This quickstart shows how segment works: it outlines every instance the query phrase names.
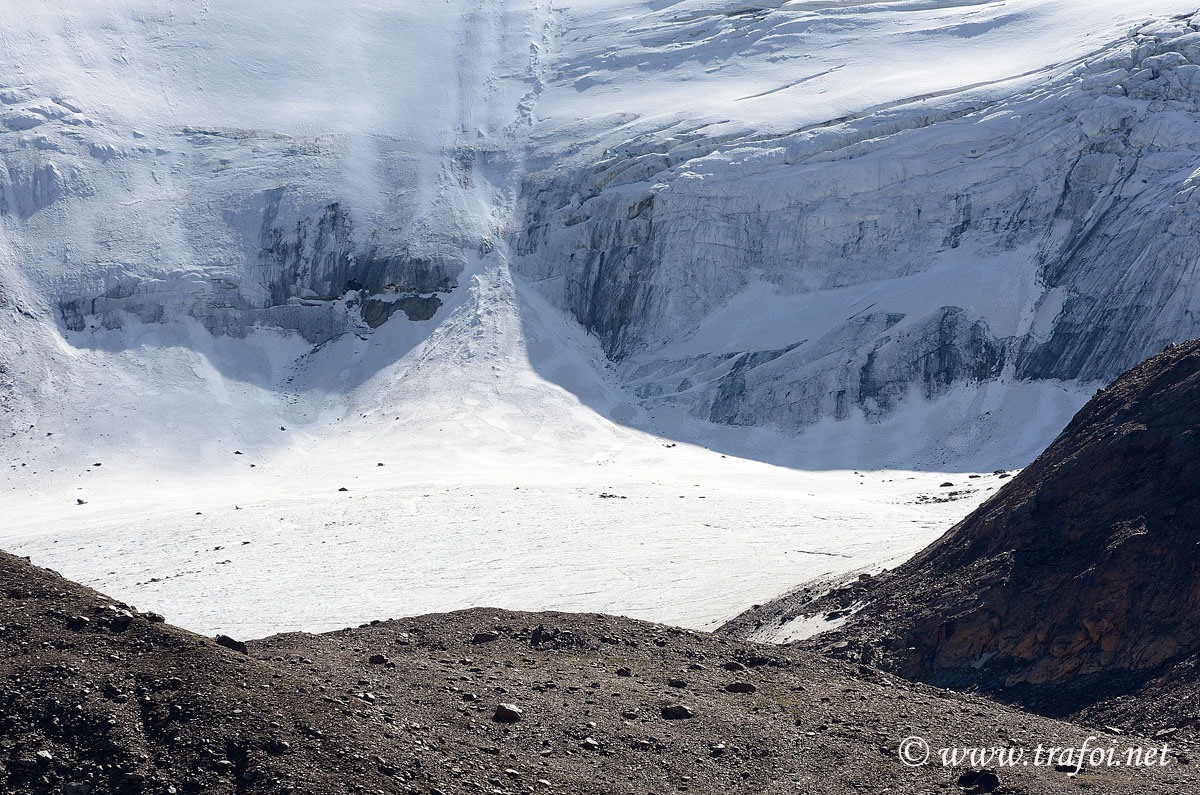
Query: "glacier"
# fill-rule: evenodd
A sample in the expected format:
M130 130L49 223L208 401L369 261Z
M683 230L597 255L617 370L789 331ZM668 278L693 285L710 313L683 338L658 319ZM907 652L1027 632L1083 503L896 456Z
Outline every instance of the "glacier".
M73 346L110 345L103 331L188 316L218 336L276 327L317 347L346 333L368 334L398 311L408 321L430 322L473 258L499 262L593 333L634 401L656 415L680 414L714 425L799 431L831 418L880 422L907 400L934 399L992 382L1101 383L1173 340L1196 335L1194 180L1200 45L1187 4L1000 2L489 2L441 10L358 3L334 24L314 2L277 14L269 5L220 3L193 10L129 0L16 12L5 61L0 141L4 295Z
M1197 238L1191 197L1196 177L1198 42L1194 19L1158 20L1135 26L1081 54L1059 49L1052 64L991 80L955 75L965 85L915 93L815 123L804 104L822 84L843 83L837 48L816 58L802 48L853 24L856 36L886 14L934 17L943 4L835 4L819 15L802 3L680 20L673 25L675 39L697 39L686 57L745 67L754 59L804 63L805 80L736 98L802 104L802 111L778 110L764 127L738 117L658 115L628 120L619 133L570 150L555 149L549 132L523 187L524 214L515 268L549 287L552 297L597 337L641 400L722 424L800 429L827 417L881 419L911 396L934 399L961 384L1012 381L1104 382L1173 341L1195 336ZM1020 39L1043 19L1001 3L955 4L956 26L919 31L934 38ZM610 82L630 53L615 47L598 57ZM970 42L961 49L987 59L987 45Z
M1175 0L454 0L435 6L353 0L334 13L321 2L75 0L9 8L0 55L0 532L5 545L112 593L208 629L330 628L343 616L375 617L496 601L510 607L596 609L707 627L802 580L878 568L913 553L987 496L994 470L1028 463L1102 382L1170 342L1197 335L1200 24L1197 6ZM201 554L251 541L240 558ZM452 530L464 516L488 517L470 533Z

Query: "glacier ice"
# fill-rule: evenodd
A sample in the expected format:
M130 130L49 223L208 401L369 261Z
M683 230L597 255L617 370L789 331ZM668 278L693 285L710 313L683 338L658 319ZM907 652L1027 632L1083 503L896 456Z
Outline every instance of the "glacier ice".
M72 0L7 7L0 70L0 521L5 546L197 629L256 634L478 604L617 612L706 627L799 581L891 565L931 541L1003 482L1000 475L972 479L951 502L940 484L1029 461L1105 377L1170 340L1195 334L1197 89L1200 85L1200 21L1182 0L789 0L449 0L445 3L292 1Z
M1193 23L1177 20L1140 27L1098 49L1001 88L991 84L939 97L915 96L870 113L781 133L707 134L708 125L650 127L615 145L607 138L563 163L548 157L525 178L525 210L515 267L533 278L600 340L644 403L679 407L715 423L798 428L830 416L884 417L912 392L930 399L956 386L998 379L1103 382L1174 340L1196 336L1200 294L1194 274L1200 250L1190 198L1200 136L1200 107L1190 86L1200 68Z
M0 59L0 282L8 323L0 379L12 370L13 351L50 327L71 346L105 346L122 326L192 318L214 334L239 338L263 328L284 330L317 347L351 332L367 340L385 322L439 323L470 262L513 268L520 289L539 292L595 336L634 401L646 412L676 412L714 425L798 430L832 419L883 420L904 404L990 383L1100 383L1171 341L1198 334L1196 153L1200 140L1200 24L1180 2L1031 2L1019 13L996 3L774 3L496 0L440 9L354 3L335 24L317 2L302 2L283 20L264 3L219 2L206 11L128 0L15 13L12 52Z

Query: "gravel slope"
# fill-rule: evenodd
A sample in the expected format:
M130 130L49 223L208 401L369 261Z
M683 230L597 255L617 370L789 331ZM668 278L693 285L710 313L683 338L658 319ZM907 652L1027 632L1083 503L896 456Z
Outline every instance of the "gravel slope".
M926 793L956 786L966 768L904 767L895 754L900 738L921 733L932 745L1078 743L1093 732L814 655L625 619L586 614L522 613L483 609L394 621L326 634L278 636L249 644L248 655L158 621L10 555L0 554L0 790L6 793L445 793L550 791L575 793L730 792ZM1186 765L1149 768L1088 770L1075 777L1043 768L1000 770L1002 792L1076 792L1085 783L1107 793L1181 792L1200 787L1200 778ZM519 708L519 722L495 721L501 703ZM693 716L668 720L670 707L685 707Z

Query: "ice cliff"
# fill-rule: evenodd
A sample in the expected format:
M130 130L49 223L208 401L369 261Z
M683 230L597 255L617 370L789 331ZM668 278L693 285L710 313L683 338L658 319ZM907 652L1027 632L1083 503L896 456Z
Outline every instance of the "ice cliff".
M598 338L645 403L674 405L716 423L800 427L827 416L884 416L913 391L929 399L953 386L1000 379L1105 381L1172 341L1200 334L1196 187L1200 136L1200 20L1177 19L1136 26L1128 35L1021 79L975 86L941 96L913 95L863 113L781 132L745 130L713 135L707 125L642 125L633 138L603 140L560 162L552 155L537 161L524 182L525 218L518 242L519 268L545 283L558 301ZM747 13L762 26L770 13Z
M633 399L648 411L674 411L720 425L799 429L830 418L886 419L902 404L991 383L1102 382L1172 341L1199 335L1200 16L1180 2L931 2L649 3L492 0L437 9L355 3L334 20L320 3L303 1L285 15L265 3L218 2L188 10L146 0L110 0L17 12L0 66L0 312L6 313L0 389L20 346L41 332L72 346L112 346L106 330L194 318L213 334L242 337L261 327L293 332L315 347L350 332L368 339L383 323L440 323L439 310L470 268L512 268L520 290L540 292L595 337Z

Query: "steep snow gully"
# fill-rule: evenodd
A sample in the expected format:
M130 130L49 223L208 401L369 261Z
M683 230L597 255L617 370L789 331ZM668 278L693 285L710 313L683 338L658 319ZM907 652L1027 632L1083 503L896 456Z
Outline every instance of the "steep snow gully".
M705 626L802 579L880 565L915 551L986 495L987 484L945 497L942 474L1017 467L1032 459L1100 383L1171 341L1199 335L1200 20L1193 0L824 1L455 0L442 4L295 1L217 0L183 6L163 0L91 0L11 9L0 38L0 519L6 545L120 597L154 600L191 627L323 628L351 613L365 617L501 601L508 607L602 609ZM353 569L383 582L443 580L424 594L340 592L324 607L311 604L312 585ZM181 559L246 540L268 559ZM485 529L460 537L446 528L471 511L490 517ZM524 579L497 586L488 569L520 559ZM295 609L272 624L261 615L292 587ZM749 541L728 528L750 522L764 535Z

